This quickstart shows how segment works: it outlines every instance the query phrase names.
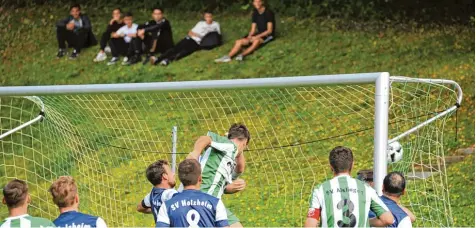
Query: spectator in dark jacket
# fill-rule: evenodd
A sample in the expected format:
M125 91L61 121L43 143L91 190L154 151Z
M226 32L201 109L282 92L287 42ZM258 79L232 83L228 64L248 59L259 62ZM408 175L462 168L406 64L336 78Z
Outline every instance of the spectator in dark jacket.
M117 8L112 11L112 18L108 24L107 25L106 30L102 35L100 42L100 50L95 59L94 58L94 62L98 62L103 61L107 59L106 51L105 50L107 45L109 41L112 41L122 39L120 38L115 38L111 37L112 33L115 33L117 30L125 25L122 18L122 12L120 8Z
M81 50L83 48L96 45L97 41L92 31L92 27L91 23L89 19L86 15L81 14L81 9L80 5L76 4L70 7L70 16L57 22L57 38L59 46L59 51L57 55L58 59L62 57L66 54L66 41L68 44L68 46L73 48L73 51L69 59L75 59L78 57Z
M170 62L178 60L191 54L196 51L201 50L201 43L209 34L214 33L221 38L221 34L220 27L219 23L213 20L213 14L209 11L205 11L203 17L203 21L200 21L189 31L187 36L179 42L178 42L176 46L170 49L157 58L155 57L151 57L151 61L154 65L159 63L165 66L169 64ZM217 46L220 44L216 44Z
M173 44L172 29L170 23L163 15L163 9L155 7L152 11L152 16L153 20L147 22L139 26L137 32L137 37L132 40L132 47L134 51L134 56L131 58L129 58L128 64L133 64L137 63L141 61L141 55L144 51L146 55L146 59L145 63L149 61L149 57L156 53L162 53L169 49L173 47L174 43ZM145 46L145 50L143 50L143 46Z

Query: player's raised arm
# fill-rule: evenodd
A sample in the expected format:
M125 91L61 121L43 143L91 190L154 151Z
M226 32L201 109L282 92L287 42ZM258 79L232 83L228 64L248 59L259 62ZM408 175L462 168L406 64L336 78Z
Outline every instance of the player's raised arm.
M188 154L187 159L194 159L198 160L201 153L203 151L209 146L211 145L212 141L211 137L209 136L200 136L195 143L193 151Z

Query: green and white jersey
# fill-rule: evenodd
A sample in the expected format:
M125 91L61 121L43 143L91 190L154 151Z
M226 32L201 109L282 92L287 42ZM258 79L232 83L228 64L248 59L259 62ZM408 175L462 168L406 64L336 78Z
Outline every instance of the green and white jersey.
M238 152L237 146L227 138L212 132L208 132L207 136L211 137L212 141L211 145L203 152L199 160L202 171L202 178L201 191L209 194L218 198L221 198L226 184L232 183L232 175L236 165L235 159Z
M26 228L35 227L41 228L52 227L56 227L50 220L42 218L37 217L33 217L27 214L22 215L14 217L9 217L4 220L0 223L0 228L12 228L16 227L21 228Z
M346 174L337 176L315 187L311 195L309 212L308 217L313 214L315 209L320 209L320 219L322 227L369 227L368 218L369 210L372 210L378 217L389 210L383 202L378 196L375 190L363 182L353 178Z

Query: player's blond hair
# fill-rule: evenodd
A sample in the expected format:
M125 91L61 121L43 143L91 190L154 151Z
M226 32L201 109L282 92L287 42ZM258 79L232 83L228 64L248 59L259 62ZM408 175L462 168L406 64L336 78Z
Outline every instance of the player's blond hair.
M69 176L61 176L50 186L49 191L51 194L53 198L53 202L60 208L68 207L73 205L74 203L75 197L78 193L78 191L77 186L73 177Z

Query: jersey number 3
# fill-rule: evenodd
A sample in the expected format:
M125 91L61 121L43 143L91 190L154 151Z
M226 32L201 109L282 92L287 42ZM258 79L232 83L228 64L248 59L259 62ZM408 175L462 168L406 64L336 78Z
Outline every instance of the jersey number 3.
M200 215L196 210L192 209L190 210L189 210L186 216L186 219L189 225L189 227L193 228L197 228L200 220Z
M353 210L354 210L354 206L353 202L348 199L342 199L337 205L337 209L338 209L342 210L343 218L337 222L337 225L340 227L355 227L356 223L356 218L354 214L352 214Z

